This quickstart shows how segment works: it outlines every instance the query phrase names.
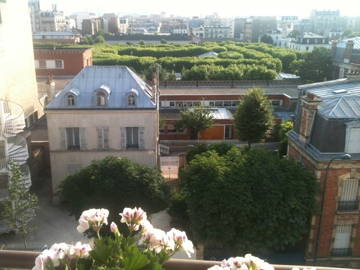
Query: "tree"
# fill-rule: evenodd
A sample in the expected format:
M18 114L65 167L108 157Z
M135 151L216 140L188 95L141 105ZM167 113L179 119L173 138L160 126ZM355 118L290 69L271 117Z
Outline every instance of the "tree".
M201 106L197 106L186 110L185 111L181 111L181 120L177 121L176 126L177 129L181 129L185 128L189 130L190 134L190 138L194 140L198 138L198 134L199 132L208 128L212 126L213 122L213 117L210 110L206 109Z
M300 60L297 64L298 74L301 78L303 80L307 82L319 82L331 79L332 77L333 66L332 62L332 58L330 50L325 48L316 48L311 52L304 55L303 61Z
M145 44L146 43L142 40L140 40L139 43L139 45L144 46Z
M82 169L78 172L69 176L61 183L59 191L60 200L69 211L76 217L80 215L83 210L90 208L107 208L114 214L118 213L125 207L131 207L138 206L151 213L165 208L168 194L167 187L163 177L158 169L151 167L134 163L124 158L113 157L109 156L102 160L95 161L90 165Z
M187 210L181 212L189 215L190 226L193 230L197 240L207 245L225 248L230 248L235 252L254 252L259 253L263 250L282 250L288 247L293 246L303 239L308 231L310 220L315 208L315 199L318 186L315 178L307 169L291 160L281 159L275 153L261 149L251 149L241 152L238 148L233 148L222 156L214 151L209 151L196 156L181 173L181 177Z
M298 30L294 30L290 32L288 36L288 37L293 38L298 38L301 34Z
M291 130L293 129L293 125L294 125L292 121L286 121L282 123L281 122L278 132L279 142L280 140L279 152L280 156L283 156L287 154L288 138L286 134Z
M165 39L161 39L160 42L162 44L167 44L167 41Z
M10 165L10 177L8 187L8 193L9 195L8 200L4 201L1 206L2 210L2 214L3 218L8 225L10 229L17 233L21 235L23 239L25 248L27 247L26 240L28 236L34 229L31 222L36 215L35 211L38 207L38 200L37 196L31 193L24 180L23 174L21 170L17 164L11 161Z
M248 142L250 148L252 143L260 141L265 135L267 131L271 128L272 124L272 109L271 105L269 101L262 90L258 88L253 88L247 93L242 101L239 105L236 112L235 117L235 125L240 139Z
M263 35L260 40L260 42L267 43L267 44L271 44L271 45L273 44L273 40L271 36L269 35Z

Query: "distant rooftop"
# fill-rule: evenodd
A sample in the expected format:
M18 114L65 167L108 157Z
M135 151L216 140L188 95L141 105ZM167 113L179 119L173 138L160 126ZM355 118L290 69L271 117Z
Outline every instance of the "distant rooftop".
M353 49L358 49L359 51L360 47L360 37L356 37L352 38L346 39L339 41L341 42L338 42L336 46L338 47L336 48L346 48L347 42L349 41L353 41L354 45Z
M61 36L67 35L71 35L80 36L80 34L71 32L57 32L54 31L50 32L37 32L33 33L34 36L43 35Z
M62 91L58 93L54 99L47 105L46 109L53 110L62 110L91 109L156 109L156 104L153 99L152 88L148 85L136 74L126 66L89 66L86 67L68 83ZM99 107L95 103L96 91L101 91L107 95L107 105ZM66 101L66 97L70 94L76 96L76 100L75 105L69 106ZM129 94L134 94L136 97L136 105L132 106L128 105L128 98Z

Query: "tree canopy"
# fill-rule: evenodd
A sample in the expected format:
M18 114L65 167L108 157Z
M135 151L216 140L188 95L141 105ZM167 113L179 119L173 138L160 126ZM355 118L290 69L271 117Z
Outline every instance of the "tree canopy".
M253 88L247 93L239 105L236 112L235 117L235 124L240 140L247 141L250 147L252 143L257 142L264 138L267 131L271 128L272 124L272 109L271 105L269 101L262 90L258 88Z
M213 122L213 117L210 110L206 109L201 106L195 106L197 107L190 108L181 112L181 120L177 121L176 124L177 129L183 129L185 128L189 130L191 139L196 139L198 138L198 134L199 132L208 128L212 126Z
M70 212L76 216L80 215L82 211L91 208L107 208L113 213L118 213L125 207L141 207L148 212L155 212L165 208L168 194L165 182L159 170L151 167L137 164L132 162L127 159L114 157L109 156L102 160L96 161L74 174L70 175L61 183L59 193L61 201Z
M234 147L225 154L221 155L214 151L208 151L196 156L182 172L181 177L183 185L183 192L190 221L190 227L194 232L197 240L206 244L226 248L231 248L237 252L258 252L263 249L272 250L281 250L287 247L292 246L301 241L308 231L310 218L314 212L317 183L313 175L300 165L291 160L281 159L275 154L266 150L252 149L242 152Z

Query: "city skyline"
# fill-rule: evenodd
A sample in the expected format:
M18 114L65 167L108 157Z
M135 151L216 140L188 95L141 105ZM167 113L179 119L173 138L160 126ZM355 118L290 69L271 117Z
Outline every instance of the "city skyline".
M59 9L69 14L77 12L93 12L99 14L109 12L113 12L121 14L159 14L164 11L167 15L184 16L203 16L216 13L221 17L254 16L290 16L309 17L312 10L339 10L342 16L358 16L359 14L355 8L357 0L345 0L340 3L330 3L325 0L312 1L308 0L302 1L301 6L289 3L289 1L283 0L275 0L270 2L261 0L252 1L242 5L237 0L223 0L221 6L212 4L204 1L197 1L183 0L178 6L171 1L162 0L146 1L137 1L127 2L125 9L120 2L115 0L103 0L101 7L97 1L92 2L83 0L72 1L68 0L39 0L42 10L51 9L52 4L56 4Z

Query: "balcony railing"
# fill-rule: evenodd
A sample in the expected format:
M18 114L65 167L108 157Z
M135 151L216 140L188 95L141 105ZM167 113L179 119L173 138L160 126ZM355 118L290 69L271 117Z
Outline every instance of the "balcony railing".
M358 200L353 200L355 201L339 201L338 204L338 211L341 212L345 212L354 211L358 210L359 202Z
M31 269L34 265L35 258L39 255L39 252L24 251L20 251L0 250L0 269L5 268L27 269ZM170 259L165 265L165 269L170 270L205 270L214 265L221 263L217 261L194 260L174 259ZM274 265L275 270L290 270L295 267L301 269L305 266L287 265ZM318 270L345 270L346 268L319 267L318 267L315 268ZM311 268L308 265L307 268Z
M351 256L352 252L351 248L333 248L331 254L332 252L332 256L337 256L341 257L346 256Z

